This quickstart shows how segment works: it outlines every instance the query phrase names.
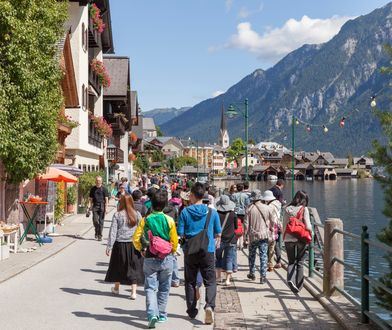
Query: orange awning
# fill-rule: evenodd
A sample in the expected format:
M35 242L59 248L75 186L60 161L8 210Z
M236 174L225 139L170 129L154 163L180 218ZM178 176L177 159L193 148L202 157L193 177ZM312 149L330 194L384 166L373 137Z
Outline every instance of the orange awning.
M45 180L59 182L63 182L74 183L78 182L78 178L73 175L65 171L56 168L50 167L49 167L46 172L45 174L42 174L38 176L39 181L40 180Z

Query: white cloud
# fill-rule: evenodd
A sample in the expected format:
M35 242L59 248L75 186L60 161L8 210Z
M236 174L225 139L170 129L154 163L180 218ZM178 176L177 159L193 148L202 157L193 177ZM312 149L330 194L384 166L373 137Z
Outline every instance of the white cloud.
M245 19L258 13L262 11L263 9L263 4L262 1L257 9L249 9L246 7L242 7L239 12L238 14L238 18L241 19Z
M220 95L226 93L224 91L218 90L216 92L215 90L212 94L213 99L214 98Z
M226 11L229 12L231 10L233 3L234 0L226 0L225 3Z
M278 28L269 29L262 35L253 30L250 22L245 22L238 24L236 34L232 35L228 42L224 46L212 47L209 48L210 51L214 51L224 48L235 48L242 49L254 53L260 58L265 60L274 61L278 60L292 51L305 44L316 44L323 43L329 40L338 33L343 24L351 18L335 16L327 19L312 19L305 15L301 20L289 19L282 27Z

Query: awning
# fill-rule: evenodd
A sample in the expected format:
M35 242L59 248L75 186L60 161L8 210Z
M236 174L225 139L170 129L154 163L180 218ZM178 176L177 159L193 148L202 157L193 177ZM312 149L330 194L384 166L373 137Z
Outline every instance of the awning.
M46 172L45 174L42 174L38 176L39 181L40 180L45 180L57 182L63 182L74 183L78 182L78 178L69 173L59 169L53 167L49 167Z
M52 164L49 166L69 173L75 176L79 176L83 174L84 173L83 170L80 169L76 167L62 164Z

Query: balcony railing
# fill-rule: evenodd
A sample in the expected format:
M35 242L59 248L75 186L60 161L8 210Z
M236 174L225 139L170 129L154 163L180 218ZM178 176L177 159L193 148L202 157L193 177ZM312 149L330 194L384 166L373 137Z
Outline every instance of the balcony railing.
M108 123L111 124L113 131L113 135L116 136L121 136L125 134L126 132L127 120L125 117L119 116L110 115L107 119Z
M89 67L89 83L94 89L99 96L101 93L101 86L98 79L98 75ZM90 62L91 64L91 61Z
M110 161L118 163L123 163L124 161L124 152L120 148L114 147L108 147L107 150L107 157L108 161Z
M89 134L88 139L89 144L94 146L98 148L101 148L102 141L103 139L101 135L97 133L94 127L90 127L93 126L90 124Z
M102 48L101 35L98 31L93 28L93 22L91 18L89 20L88 36L89 42L89 47L92 48Z

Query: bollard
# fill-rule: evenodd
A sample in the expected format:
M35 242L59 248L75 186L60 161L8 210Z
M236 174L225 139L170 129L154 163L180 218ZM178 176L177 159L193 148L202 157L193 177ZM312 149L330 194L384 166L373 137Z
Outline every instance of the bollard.
M332 260L335 258L339 258L340 260L344 260L344 245L343 243L344 239L342 234L334 232L335 229L343 230L343 223L341 219L337 218L330 218L325 221L324 234L324 263L323 286L323 291L326 296L336 295L339 294L333 287L338 287L343 290L344 288L344 266L340 263Z

